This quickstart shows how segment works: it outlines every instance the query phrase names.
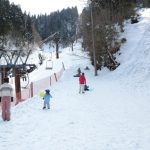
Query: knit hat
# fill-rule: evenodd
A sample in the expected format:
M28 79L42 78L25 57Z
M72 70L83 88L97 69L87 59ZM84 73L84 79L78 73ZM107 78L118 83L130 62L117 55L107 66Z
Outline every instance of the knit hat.
M50 93L50 90L48 89L45 90L46 93Z

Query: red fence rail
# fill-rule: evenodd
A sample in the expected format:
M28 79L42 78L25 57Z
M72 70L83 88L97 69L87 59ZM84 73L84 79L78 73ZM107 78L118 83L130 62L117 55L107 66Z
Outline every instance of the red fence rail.
M23 101L34 96L34 95L39 94L39 92L46 89L47 88L48 88L57 82L61 77L65 69L63 62L62 64L62 68L57 73L53 73L52 75L37 81L31 82L27 88L26 89L22 89L21 92L21 100L16 100L17 102L15 103L21 102L19 101Z

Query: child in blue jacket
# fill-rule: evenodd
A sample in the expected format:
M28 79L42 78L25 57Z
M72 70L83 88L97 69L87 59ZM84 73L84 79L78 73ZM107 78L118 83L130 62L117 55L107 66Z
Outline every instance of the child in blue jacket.
M52 97L50 93L50 90L48 88L46 91L45 89L45 94L43 98L44 100L44 105L43 109L47 108L46 107L46 105L49 110L50 108L50 100Z

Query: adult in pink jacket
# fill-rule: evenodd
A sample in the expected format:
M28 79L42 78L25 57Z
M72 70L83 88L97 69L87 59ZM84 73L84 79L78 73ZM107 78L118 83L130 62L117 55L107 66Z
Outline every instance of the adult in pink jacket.
M10 119L10 112L11 102L13 99L13 89L11 85L9 83L9 78L4 78L4 82L1 86L0 84L0 97L1 101L2 113L2 117L4 121L9 121Z
M84 87L86 83L86 79L84 73L82 73L81 75L80 73L79 82L80 86L79 89L79 93L82 93L80 92L84 93Z

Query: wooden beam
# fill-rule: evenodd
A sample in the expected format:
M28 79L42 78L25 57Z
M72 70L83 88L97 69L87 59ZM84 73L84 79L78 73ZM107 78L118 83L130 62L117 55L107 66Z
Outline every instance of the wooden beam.
M15 69L15 85L16 99L16 103L17 105L20 101L21 103L21 89L20 78L20 74L18 69L16 67Z

